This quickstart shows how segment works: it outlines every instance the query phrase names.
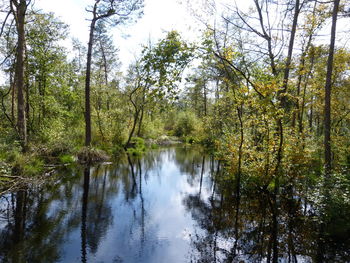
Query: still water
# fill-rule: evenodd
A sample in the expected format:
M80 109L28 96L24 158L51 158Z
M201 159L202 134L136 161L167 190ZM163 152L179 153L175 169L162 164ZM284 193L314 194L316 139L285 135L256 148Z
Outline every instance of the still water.
M144 263L219 262L347 262L349 243L346 238L338 244L331 237L320 234L316 213L312 208L312 203L301 197L281 198L278 203L273 203L268 193L260 190L249 188L245 191L244 181L239 189L229 180L217 180L224 177L220 164L211 157L203 154L200 149L177 147L149 151L145 156L139 159L125 157L116 163L85 167L73 168L58 172L57 178L48 184L39 186L32 185L1 197L0 202L0 262L140 262Z

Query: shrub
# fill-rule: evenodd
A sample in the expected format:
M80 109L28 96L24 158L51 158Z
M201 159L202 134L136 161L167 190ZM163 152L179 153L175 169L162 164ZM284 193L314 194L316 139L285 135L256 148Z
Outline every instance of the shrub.
M15 154L11 156L12 164L14 173L26 176L33 176L43 172L44 168L44 161L37 156L30 154L22 155L24 154Z
M129 147L127 150L128 153L135 156L139 156L143 154L145 152L146 148L145 142L144 139L143 139L139 137L132 137L130 142Z
M202 142L205 136L204 133L202 122L193 112L185 111L187 112L180 112L174 128L174 135L183 138L184 142L186 143L190 143L190 144Z
M60 163L65 164L71 164L75 162L74 156L73 156L69 154L63 154L59 156L59 159Z
M198 121L194 113L190 112L180 112L177 121L175 125L175 129L174 131L175 135L179 137L183 137L187 135L190 135L195 129L196 122Z

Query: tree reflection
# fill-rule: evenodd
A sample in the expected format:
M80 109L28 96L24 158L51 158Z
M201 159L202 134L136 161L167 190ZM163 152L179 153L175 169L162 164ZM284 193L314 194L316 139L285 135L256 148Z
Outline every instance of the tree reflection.
M97 260L103 262L138 262L159 262L173 243L181 256L189 248L192 262L346 262L350 259L350 206L342 192L347 186L334 184L328 191L323 191L322 185L316 185L292 176L281 183L280 191L276 194L273 187L262 185L259 180L243 173L232 176L224 168L225 163L218 161L196 149L169 148L150 152L141 158L128 157L111 166L100 165L63 171L49 184L40 186L31 185L0 198L0 262L61 262ZM183 226L190 235L183 236ZM175 237L167 233L182 233Z
M319 218L318 206L310 200L308 207L305 212L304 198L305 194L299 189L294 187L298 183L292 183L282 186L279 195L246 179L242 182L239 176L232 178L221 175L218 181L214 180L214 192L210 197L197 194L190 194L185 197L184 204L197 224L196 234L192 236L191 243L193 249L192 258L194 262L280 262L281 258L287 262L346 262L349 258L349 239L344 237L349 237L350 230L349 223L341 218L349 218L349 210L341 207L338 199L338 216L334 209L337 205L334 200L327 198L328 205L324 205L326 210ZM201 172L196 175L202 178ZM337 225L338 231L333 228Z
M90 167L85 167L84 170L84 178L82 204L82 209L81 222L82 220L81 227L81 261L85 263L86 261L87 263L87 237L86 232L87 232L86 228L87 228L86 224L88 204L89 187L90 177Z
M103 168L99 165L95 170L90 183L89 205L88 214L88 224L89 226L87 230L88 243L92 253L95 254L97 251L102 238L105 236L113 218L112 214L112 210L107 200L106 195L106 186L108 173L106 167Z

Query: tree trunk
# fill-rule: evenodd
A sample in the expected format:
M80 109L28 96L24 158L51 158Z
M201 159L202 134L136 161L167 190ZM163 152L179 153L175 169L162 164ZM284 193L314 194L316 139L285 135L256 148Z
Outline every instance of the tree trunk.
M204 98L204 116L207 116L207 94L206 81L204 81L203 90L204 96L203 100Z
M309 123L309 127L312 132L313 129L313 103L314 99L312 95L311 99L310 106Z
M325 164L325 171L326 177L330 177L332 167L331 146L331 90L332 82L333 62L334 50L335 46L336 30L337 17L338 13L339 5L340 0L334 0L334 4L332 16L331 41L330 41L329 54L327 64L327 71L325 89L325 95L324 118L324 142Z
M135 131L135 130L139 116L139 110L136 109L135 111L133 124L132 129L129 134L128 140L127 141L124 147L124 149L127 149L129 145Z
M104 47L100 39L100 46L102 54L103 62L104 74L104 78L105 84L107 87L108 83L108 72L107 61L105 53Z
M25 0L21 0L19 3L12 1L17 10L13 11L16 18L16 23L18 36L17 43L16 61L15 76L15 85L17 92L17 126L20 140L23 151L25 151L27 146L27 140L26 121L25 110L24 87L24 73L25 69L24 62L25 40L25 18L27 6Z
M26 72L25 77L25 89L26 103L25 107L26 121L27 137L30 136L30 127L31 129L30 120L30 91L29 76L28 72ZM28 68L28 64L27 49L25 51L25 64L26 68ZM26 47L26 44L25 45Z
M141 135L141 131L144 114L145 102L145 98L146 100L145 96L146 96L145 91L145 87L143 90L142 104L141 107L141 114L138 127L137 136L140 137Z
M13 74L12 69L10 72L10 81L11 97L11 119L14 124L15 122L15 88Z
M91 116L90 95L90 88L91 70L92 50L94 33L96 21L95 17L91 23L90 27L90 31L88 47L87 60L86 72L85 87L85 146L90 146L91 144Z
M144 106L142 106L141 111L141 113L138 126L137 136L140 137L141 137L141 132L143 119L144 113Z
M295 37L297 24L298 18L300 11L300 1L296 0L294 9L294 14L291 32L289 44L288 49L288 53L285 67L283 81L283 85L282 89L280 93L281 97L281 103L284 108L287 106L287 96L286 98L285 94L287 91L289 76L291 62L293 51Z

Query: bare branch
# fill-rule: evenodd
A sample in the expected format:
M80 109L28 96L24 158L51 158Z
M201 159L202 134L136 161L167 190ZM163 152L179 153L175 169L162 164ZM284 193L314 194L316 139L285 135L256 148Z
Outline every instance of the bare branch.
M10 11L8 11L3 23L0 31L0 37L1 37L3 32L8 18L11 13L11 9Z

